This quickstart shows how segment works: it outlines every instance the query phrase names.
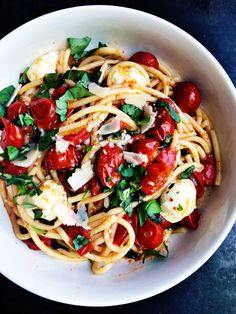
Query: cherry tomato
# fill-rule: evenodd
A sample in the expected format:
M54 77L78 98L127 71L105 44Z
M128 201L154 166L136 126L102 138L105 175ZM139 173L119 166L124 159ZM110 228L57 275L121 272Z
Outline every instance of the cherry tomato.
M157 141L150 139L142 139L134 142L134 143L132 146L132 151L136 153L143 154L147 155L148 159L148 162L146 163L142 163L141 165L145 166L148 164L152 163L153 161L156 157L158 153L158 148L159 144Z
M68 108L66 115L66 118L70 117L74 111L74 108Z
M178 82L174 88L173 99L183 112L188 113L192 113L196 111L200 105L201 101L201 94L198 88L194 83L190 82Z
M75 145L75 146L83 143L87 140L89 139L89 134L88 132L85 128L81 130L78 132L79 133L67 135L63 136L63 139L70 142L71 144Z
M116 230L113 242L114 245L120 246L128 235L128 232L126 228L119 224ZM139 215L135 212L134 211L131 217L126 213L122 218L129 222L133 228L136 236L137 233L139 220L138 216Z
M95 176L91 179L90 179L88 183L91 191L92 196L98 195L101 191L101 187L97 178Z
M10 120L3 118L2 117L2 121L4 125L4 129L3 130L0 144L3 149L6 149L7 146L13 146L19 149L24 145L24 134L23 129L13 124Z
M151 164L146 167L147 173L144 177L141 178L140 182L141 186L141 190L146 194L148 195L152 194L156 192L164 185L167 180L169 175L169 171L167 167L161 163L154 163L152 164Z
M6 173L14 175L27 174L28 168L19 166L17 166L5 160L4 160L0 162L0 165L4 166L3 167L3 172Z
M143 64L147 66L153 67L157 69L159 68L159 64L157 58L152 54L148 52L140 51L138 52L136 52L130 59L130 61L137 62L135 63Z
M115 184L116 182L120 180L121 176L116 170L124 161L123 154L123 150L119 147L115 145L112 147L108 144L102 148L99 154L97 164L97 173L103 185L109 187L107 188L112 188Z
M9 107L7 109L7 114L8 118L12 121L16 120L18 118L19 114L24 114L28 112L27 107L23 101L21 100L19 100L9 105Z
M54 89L51 95L52 99L55 100L56 100L62 96L66 92L68 88L66 84L63 84L63 85L59 87Z
M205 191L204 186L203 178L202 177L202 173L200 172L193 171L191 176L189 178L194 184L196 190L197 196L198 199L202 197Z
M29 106L30 111L35 120L35 123L38 128L41 128L46 130L50 130L57 126L59 123L59 117L57 113L56 112L56 105L54 101L50 99L46 98L33 98L30 103Z
M191 229L197 229L199 225L200 216L200 212L198 208L196 208L191 214L184 218L180 221L180 225Z
M175 166L176 158L177 153L175 149L170 147L168 147L160 150L159 154L157 156L156 161L159 163L161 163L167 167L170 171L173 170L174 166Z
M138 229L137 237L139 244L143 249L147 249L149 250L154 249L160 245L163 241L164 237L164 231L163 227L159 224L155 224L154 222L149 219L147 219L143 226Z
M171 227L172 225L173 224L165 219L166 218L161 217L161 226L165 229L167 229Z
M72 171L64 170L60 170L58 171L57 172L58 178L63 186L65 190L75 194L84 193L88 188L89 187L88 184L85 184L77 190L76 191L72 189L72 188L68 182L68 178L72 175L73 172Z
M202 172L202 176L204 184L204 185L209 186L213 186L215 185L216 169L215 160L213 155L212 154L208 154L204 161L203 160L204 168Z
M89 231L88 231L82 227L78 226L64 226L64 228L70 239L70 242L73 247L73 240L79 235L80 235L86 238L91 241L89 243L78 250L77 251L80 256L82 256L86 254L87 253L92 251L94 247L90 237Z
M136 134L138 135L134 135L133 138L135 140L141 140L145 139L145 134Z
M71 145L70 145L66 151L67 152L61 153L57 152L55 147L51 148L46 154L43 161L43 166L45 169L52 170L56 170L68 168L73 168L78 165L79 161L80 161L81 153L77 151L75 147Z

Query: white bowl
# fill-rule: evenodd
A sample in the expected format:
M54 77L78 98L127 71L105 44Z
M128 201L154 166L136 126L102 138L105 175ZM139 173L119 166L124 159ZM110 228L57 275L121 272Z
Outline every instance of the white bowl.
M128 303L143 299L155 295L168 289L186 278L203 265L217 249L225 238L232 227L236 217L236 178L234 174L236 162L236 125L231 118L236 116L236 98L234 86L221 66L209 52L192 37L177 27L157 17L135 10L111 6L84 6L58 11L38 18L23 25L2 39L0 43L0 62L1 74L0 89L17 81L19 73L38 56L48 51L62 47L67 37L81 37L87 35L93 38L94 46L99 41L106 42L123 47L128 55L139 50L148 50L154 52L157 56L175 69L186 79L193 80L200 86L203 96L203 100L212 119L219 137L224 166L222 186L215 189L202 208L203 214L199 228L194 232L190 232L184 235L172 236L170 248L170 257L164 262L148 262L143 266L138 263L129 264L126 260L118 263L108 272L101 276L96 276L91 273L89 263L72 264L56 260L47 256L42 253L29 250L26 245L16 239L4 209L0 207L0 245L1 249L0 268L3 275L22 287L38 295L54 300L70 304L92 306L104 306Z

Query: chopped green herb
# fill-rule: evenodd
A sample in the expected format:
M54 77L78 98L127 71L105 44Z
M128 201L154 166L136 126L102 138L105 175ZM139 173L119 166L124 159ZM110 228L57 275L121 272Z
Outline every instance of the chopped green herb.
M113 177L109 176L108 176L106 180L106 182L109 182L113 180Z
M0 155L1 156L5 159L11 161L12 161L20 157L26 157L25 156L25 154L30 151L30 149L29 145L25 145L27 146L24 146L20 149L17 148L13 146L8 146L5 152ZM22 158L24 159L26 158Z
M156 223L156 215L160 213L161 211L161 209L159 204L156 200L152 200L146 203L141 203L138 208L138 212L139 216L140 226L142 226L148 218L155 221Z
M64 78L62 74L50 73L48 74L46 74L43 79L45 86L46 87L49 89L52 88L57 88L61 86L64 82Z
M190 166L190 167L186 169L183 173L180 174L180 178L182 179L186 179L190 177L195 168L194 166Z
M67 38L68 44L71 50L71 54L72 54L75 60L79 60L81 57L85 55L84 52L84 51L87 47L91 41L91 38L87 36L83 38Z
M164 246L165 246L166 254L166 255L159 254L161 253L155 250L150 250L144 253L142 262L144 263L146 258L149 256L154 256L159 259L162 260L166 258L168 258L169 254L168 246L167 246L165 242L163 242Z
M131 249L130 249L125 256L125 257L136 260L139 258L140 254L139 254Z
M88 51L85 51L83 56L86 57L92 54L98 49L103 47L107 47L107 45L100 42L99 41L98 46L97 48L94 48Z
M27 73L29 69L29 67L26 67L21 76L20 77L18 82L20 83L18 84L25 84L29 82L29 80L27 74Z
M90 241L90 240L85 237L81 235L77 235L75 239L73 240L73 244L76 251L87 245Z
M182 205L180 204L178 204L177 210L180 211L184 210L183 209Z
M0 91L0 117L3 117L5 115L6 111L6 106L9 101L15 90L15 87L11 85L5 88Z
M85 151L88 152L92 150L92 146L85 146Z
M34 125L34 119L30 114L26 113L24 114L19 114L18 119L18 120L17 124L21 126L21 127L25 126L29 126Z
M34 219L37 220L41 218L43 214L42 210L38 209L34 209L33 211L34 215Z
M56 134L58 133L58 129L53 129L55 130L50 131L44 135L39 138L39 150L42 151L46 150L47 148L55 142L55 140L53 139Z
M137 107L131 104L125 104L121 106L121 110L131 117L135 122L137 122L141 120L142 120L143 115L143 111Z
M31 225L29 225L31 229L37 233L37 234L46 235L47 233L47 231L37 228Z
M50 95L49 90L45 90L41 91L39 89L39 92L33 97L36 98L50 98Z
M159 99L156 101L156 105L162 108L166 108L171 117L176 123L180 123L181 121L178 114L175 111L169 103L161 99Z
M168 134L165 138L164 140L158 148L159 150L165 148L169 146L171 142L173 136L170 134Z

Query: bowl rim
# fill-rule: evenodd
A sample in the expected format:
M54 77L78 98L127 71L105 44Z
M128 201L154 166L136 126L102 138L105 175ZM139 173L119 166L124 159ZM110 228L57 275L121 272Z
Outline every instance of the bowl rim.
M160 288L155 286L137 295L127 296L122 296L119 300L113 299L111 303L109 299L104 302L89 304L89 301L83 302L73 302L70 300L62 300L55 295L46 296L46 292L38 292L36 287L31 287L26 284L22 284L19 280L15 279L13 274L8 269L0 270L1 274L22 288L39 296L47 299L66 304L91 307L100 306L113 306L131 303L143 300L161 293L173 287L187 278L200 268L216 251L225 239L232 228L236 220L236 203L226 224L214 242L210 246L207 252L198 260L187 268L184 273L179 274L174 278ZM217 60L199 41L182 29L174 24L164 19L149 13L139 10L122 6L108 5L86 5L82 6L75 6L57 10L44 14L29 21L19 26L3 37L0 41L0 47L5 44L6 41L10 41L17 33L22 31L32 23L35 23L56 14L68 13L74 10L81 10L88 11L92 9L103 10L119 10L126 13L132 13L146 18L155 21L159 20L159 22L172 28L176 32L180 33L186 40L191 42L191 44L201 50L205 54L208 61L212 63L219 73L223 78L234 98L236 101L236 91L233 83L222 66Z

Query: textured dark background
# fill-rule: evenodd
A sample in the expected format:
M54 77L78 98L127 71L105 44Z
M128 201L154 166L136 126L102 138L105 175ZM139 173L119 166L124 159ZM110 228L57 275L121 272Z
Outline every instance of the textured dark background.
M203 313L230 314L236 313L236 226L234 226L229 235L214 255L196 272L182 283L159 295L136 303L110 308L90 308L70 306L46 300L22 289L0 275L0 313L32 313L36 314L61 313L114 313L172 313L180 314ZM215 56L225 69L236 86L236 0L164 0L134 1L89 1L67 0L42 0L38 1L26 0L17 1L9 0L0 2L0 37L2 37L20 25L40 15L60 9L79 5L102 4L125 6L141 10L158 16L171 22L185 30L199 41Z

